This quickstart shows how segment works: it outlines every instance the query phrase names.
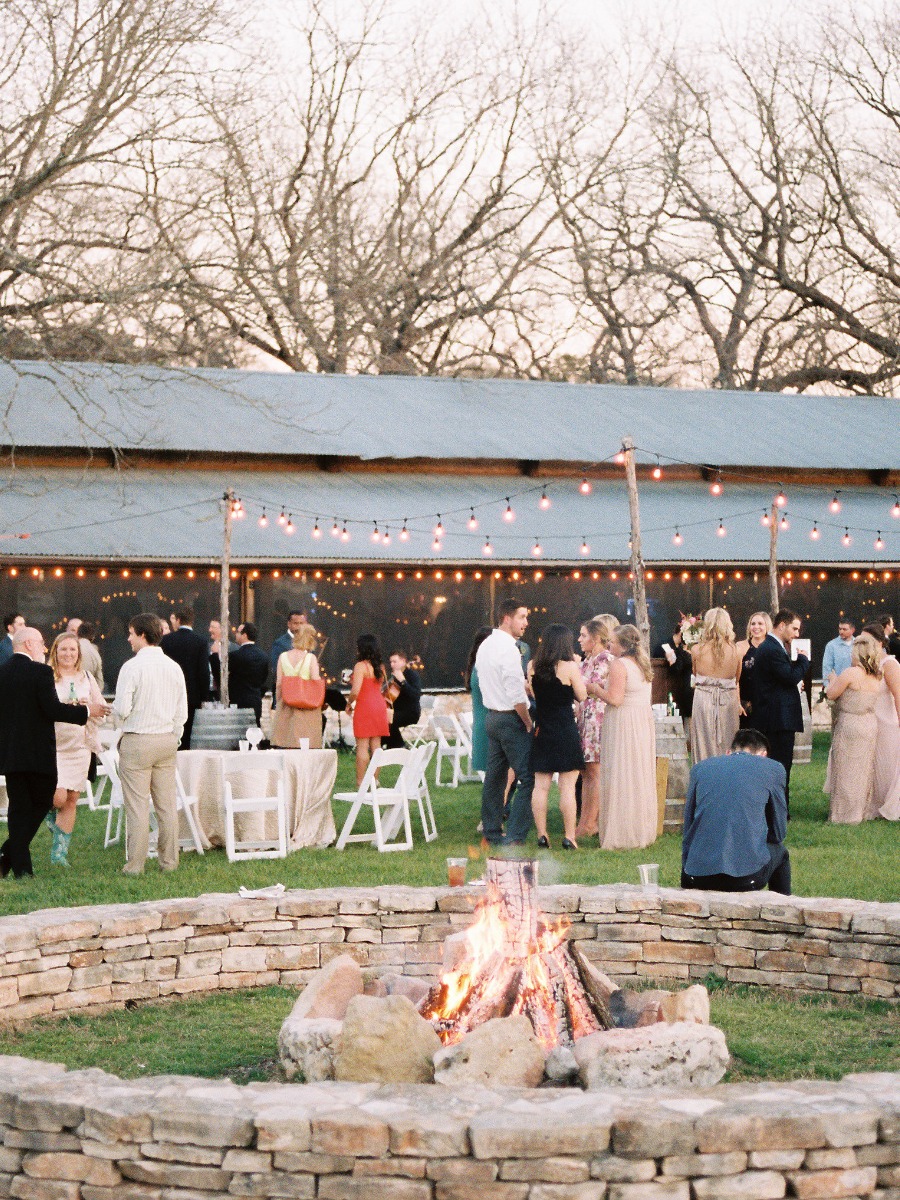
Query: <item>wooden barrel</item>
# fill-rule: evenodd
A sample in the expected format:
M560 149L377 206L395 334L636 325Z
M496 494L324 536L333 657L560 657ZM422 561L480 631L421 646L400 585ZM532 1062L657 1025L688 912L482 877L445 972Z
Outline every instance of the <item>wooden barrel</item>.
M191 735L191 749L237 750L239 741L245 738L248 727L257 725L254 709L245 708L213 709L202 708L196 711Z

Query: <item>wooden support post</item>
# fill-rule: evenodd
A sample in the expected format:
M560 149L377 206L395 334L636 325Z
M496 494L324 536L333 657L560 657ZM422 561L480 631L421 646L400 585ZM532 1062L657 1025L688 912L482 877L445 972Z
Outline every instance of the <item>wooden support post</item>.
M220 620L221 628L220 661L221 670L220 679L220 696L223 707L227 708L229 704L228 675L228 648L230 637L230 615L229 611L230 591L230 571L234 492L230 487L223 495L224 518L223 545L220 573Z
M645 649L650 653L650 624L647 604L645 580L641 541L639 503L634 455L634 445L633 440L630 436L623 439L623 444L630 513L631 537L631 571L633 579L633 594L635 610L635 622L641 634Z
M771 615L774 616L779 609L778 561L777 552L778 528L778 507L773 500L770 516L770 546L769 569L769 586Z

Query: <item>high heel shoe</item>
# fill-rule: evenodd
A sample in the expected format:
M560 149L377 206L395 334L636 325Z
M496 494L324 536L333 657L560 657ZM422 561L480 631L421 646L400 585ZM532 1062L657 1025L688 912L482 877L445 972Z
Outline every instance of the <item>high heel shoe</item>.
M539 836L537 842L538 848L546 849L550 849L550 844L549 840L547 836Z
M579 848L577 843L567 838L563 838L561 845L562 845L563 850L576 850Z

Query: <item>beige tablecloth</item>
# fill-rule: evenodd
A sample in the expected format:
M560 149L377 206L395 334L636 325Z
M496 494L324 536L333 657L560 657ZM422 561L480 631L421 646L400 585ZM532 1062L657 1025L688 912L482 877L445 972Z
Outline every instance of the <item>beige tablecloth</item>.
M225 841L221 764L224 759L235 797L261 795L274 790L274 781L267 766L276 753L284 755L289 849L328 846L337 838L331 806L331 798L337 775L337 752L333 750L242 751L186 750L177 752L177 764L186 792L198 797L199 825L213 846L223 846ZM256 828L263 815L251 814L237 817L239 837L252 837L250 822L256 822ZM276 829L274 814L265 814L265 834L274 836Z

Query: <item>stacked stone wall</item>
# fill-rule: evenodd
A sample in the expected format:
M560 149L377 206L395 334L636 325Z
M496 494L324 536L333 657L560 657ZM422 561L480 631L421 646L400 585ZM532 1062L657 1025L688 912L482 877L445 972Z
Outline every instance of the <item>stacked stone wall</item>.
M299 987L335 955L349 953L374 972L429 976L439 975L445 937L470 923L480 889L382 888L286 892L278 901L217 895L91 908L48 910L0 919L0 1022L19 1021L48 1014L101 1009L195 992L279 984ZM561 886L540 889L540 903L550 918L563 917L589 957L620 982L640 980L699 980L711 973L729 981L807 992L853 993L892 1000L900 998L900 904L777 897L771 894L724 895L665 890L649 895L627 885L603 887Z

